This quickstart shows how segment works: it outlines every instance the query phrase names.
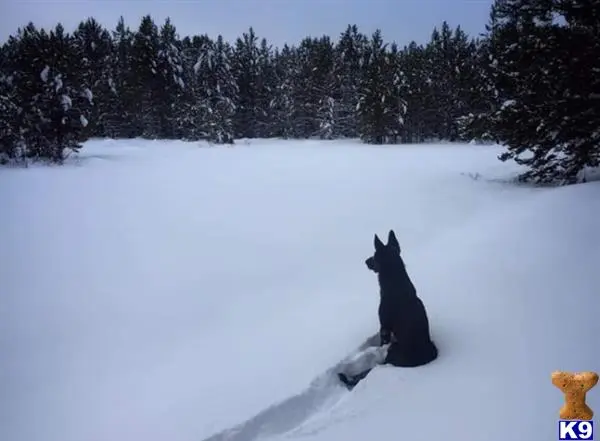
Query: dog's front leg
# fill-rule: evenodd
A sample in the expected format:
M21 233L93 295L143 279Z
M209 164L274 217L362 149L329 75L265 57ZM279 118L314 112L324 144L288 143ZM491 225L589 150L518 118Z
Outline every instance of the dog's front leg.
M380 334L380 346L382 346L391 342L392 336L392 332L388 328L382 327L381 326L379 336Z

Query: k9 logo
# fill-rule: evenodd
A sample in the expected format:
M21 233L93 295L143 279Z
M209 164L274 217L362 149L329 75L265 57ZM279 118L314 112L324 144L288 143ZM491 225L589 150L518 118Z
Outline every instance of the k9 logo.
M593 441L593 421L561 420L559 422L559 440L580 440Z

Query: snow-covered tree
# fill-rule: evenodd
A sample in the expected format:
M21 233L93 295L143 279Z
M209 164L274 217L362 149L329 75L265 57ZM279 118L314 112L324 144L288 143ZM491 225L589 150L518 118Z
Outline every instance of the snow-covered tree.
M598 75L600 68L600 0L497 0L494 4L494 19L490 26L491 53L493 57L494 77L502 105L494 117L493 135L507 146L507 151L501 156L502 160L513 160L529 168L520 179L544 183L572 183L577 181L586 167L598 167L600 163L600 79Z
M257 44L258 39L252 27L247 33L243 33L242 37L236 40L232 61L232 72L237 81L238 93L239 98L235 118L235 135L239 138L252 138L256 136L257 121L262 112L258 106L261 101L259 98L260 93L258 84L259 70L259 60L260 56Z
M381 33L378 29L373 35L369 43L362 72L358 104L359 126L360 138L367 143L380 144L387 142L389 133L389 119L391 91L390 84L386 81L389 71L389 58L386 50L387 46L383 41Z
M274 131L274 115L272 112L271 102L275 94L275 91L278 85L278 80L272 47L268 44L267 40L263 38L260 43L258 50L256 89L256 129L255 136L265 138L275 136Z
M361 75L368 41L367 37L359 32L356 25L349 25L341 35L336 48L336 59L334 70L337 86L334 97L336 101L335 118L337 136L348 137L357 137L359 124L357 108L359 99L359 92L361 81Z
M25 159L26 151L18 125L19 113L22 111L17 104L16 91L13 82L13 77L0 73L0 164L4 164L14 162L21 162Z
M136 135L154 139L160 137L161 131L161 120L160 107L161 99L162 76L159 70L159 55L160 45L158 29L150 15L143 17L138 30L134 35L131 49L130 68L127 74L128 101L135 116L133 120L136 124Z
M157 92L157 106L160 110L160 138L174 138L179 123L178 119L182 116L180 103L184 93L185 88L183 59L181 51L181 43L176 33L176 29L172 24L168 17L161 28L159 37L158 66L158 70L161 84Z
M206 138L210 141L221 144L232 144L234 139L234 131L233 120L236 110L236 104L238 93L238 87L232 72L231 64L232 50L230 46L224 42L220 35L215 42L209 42L199 58L194 68L197 75L199 87L203 92L197 104L201 110L202 124Z
M191 38L186 37L182 41L181 57L184 68L184 80L185 86L180 101L177 105L179 110L179 116L177 119L177 138L194 141L206 138L203 103L205 92L201 83L202 79L198 74L199 67L198 62L202 57L202 54L210 48L214 44L208 36L204 35Z
M90 118L84 106L89 103L89 95L85 93L87 88L78 83L77 73L69 68L75 65L76 55L72 37L66 33L60 24L49 33L36 29L32 23L17 32L17 36L10 39L4 52L6 57L3 61L3 88L5 92L2 106L4 112L9 112L8 124L3 127L5 151L12 151L14 157L16 151L28 158L62 162L70 151L77 151L81 146L80 141L86 138L82 132Z
M103 126L104 120L103 116L110 110L106 107L109 102L107 95L112 92L109 83L110 73L109 69L113 46L109 31L103 29L98 22L91 18L81 23L73 35L73 42L77 65L71 66L82 89L82 93L85 98L83 102L89 115L90 123L87 127L87 133L93 136L101 136L105 131Z
M25 141L28 151L28 156L35 157L39 159L48 159L54 162L62 162L70 152L77 152L81 147L79 136L81 132L88 124L88 120L79 107L74 106L74 98L84 96L88 99L84 92L88 88L82 89L66 85L63 78L63 74L55 69L45 66L40 75L43 91L34 105L35 114L31 116L34 123L35 130L30 130L25 137ZM78 98L76 101L81 102Z
M295 137L294 114L295 116L295 97L294 92L296 88L295 81L298 75L298 69L294 51L285 44L283 50L275 55L275 64L276 86L269 105L269 112L272 116L272 132L274 136L286 139Z

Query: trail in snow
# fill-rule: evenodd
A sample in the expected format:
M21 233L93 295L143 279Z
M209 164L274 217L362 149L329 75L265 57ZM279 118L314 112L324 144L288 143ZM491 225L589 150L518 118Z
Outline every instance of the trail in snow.
M202 441L252 441L259 438L285 434L300 426L314 415L319 413L325 409L334 407L344 395L348 394L348 389L340 384L336 374L344 369L350 362L354 363L364 351L379 344L379 335L375 334L370 337L353 353L313 380L307 389L279 403L269 407L248 420L210 436Z

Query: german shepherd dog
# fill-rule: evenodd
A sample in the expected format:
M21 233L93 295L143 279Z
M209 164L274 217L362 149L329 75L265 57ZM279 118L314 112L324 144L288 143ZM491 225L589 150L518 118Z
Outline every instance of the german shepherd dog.
M406 270L405 265L400 254L400 246L394 232L390 229L387 246L375 235L374 239L375 254L365 261L367 268L377 274L380 288L380 303L378 311L380 326L380 345L389 344L388 350L384 363L400 367L417 367L430 363L438 357L438 351L430 336L429 323L424 304L418 296L415 288ZM349 378L344 374L339 374L339 378L351 388L369 373L370 369L360 374Z

